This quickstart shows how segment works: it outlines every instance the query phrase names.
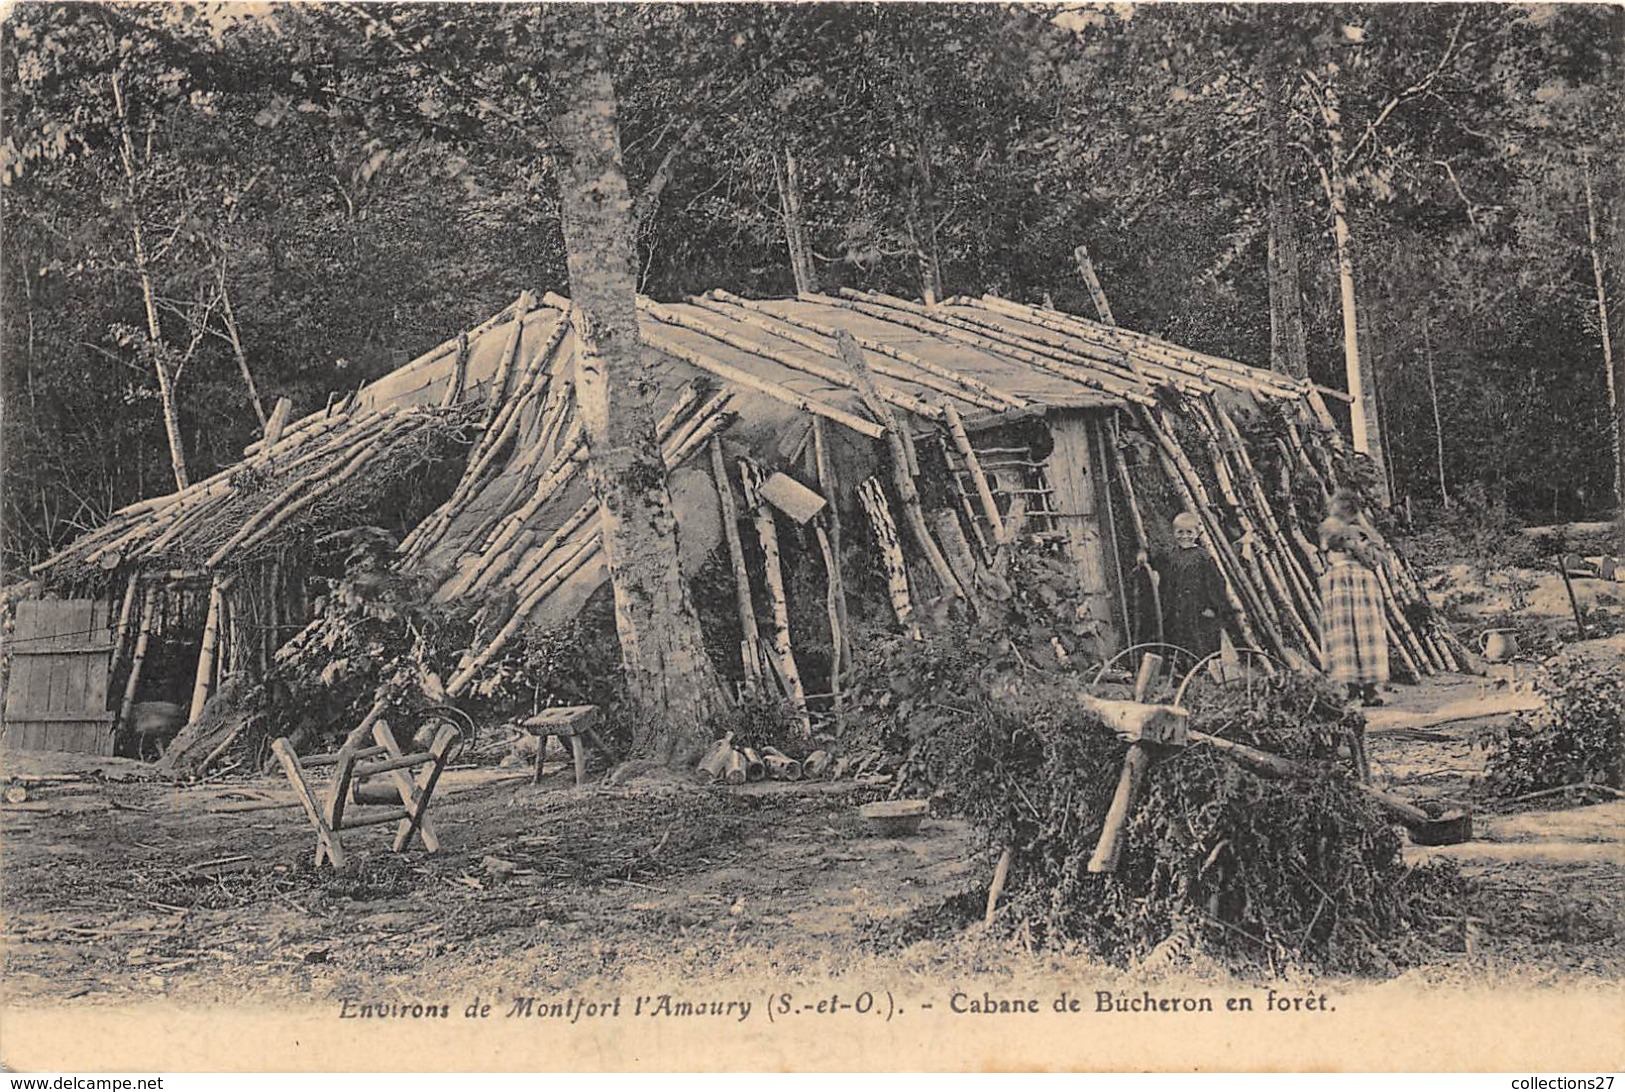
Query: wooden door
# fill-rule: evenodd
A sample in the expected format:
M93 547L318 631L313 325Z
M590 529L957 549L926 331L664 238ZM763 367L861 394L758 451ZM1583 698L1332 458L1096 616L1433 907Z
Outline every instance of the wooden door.
M4 704L4 743L12 748L112 755L114 714L108 709L108 689L113 641L110 629L110 604L96 600L23 600L16 603L15 626L7 651L13 661Z

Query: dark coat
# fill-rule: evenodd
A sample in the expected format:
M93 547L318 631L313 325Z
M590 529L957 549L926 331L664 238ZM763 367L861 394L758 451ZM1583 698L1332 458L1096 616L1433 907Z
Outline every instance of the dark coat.
M1222 624L1229 611L1222 578L1215 564L1205 549L1199 546L1189 549L1178 549L1156 560L1156 567L1161 577L1159 591L1161 600L1164 642L1184 648L1199 658L1220 650Z

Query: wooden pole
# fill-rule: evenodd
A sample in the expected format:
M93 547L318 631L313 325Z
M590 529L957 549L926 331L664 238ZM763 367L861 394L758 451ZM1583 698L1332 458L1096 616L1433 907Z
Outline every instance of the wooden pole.
M523 292L515 305L509 339L504 349L491 385L489 404L486 413L486 423L488 427L493 423L507 397L507 391L510 374L515 366L523 341L525 318L534 306L534 296L528 290Z
M1258 632L1267 633L1272 639L1274 646L1265 650L1281 654L1284 643L1268 624L1256 593L1246 581L1240 563L1231 553L1221 525L1213 515L1211 502L1204 486L1173 436L1167 433L1148 411L1143 417L1147 432L1156 441L1166 475L1181 496L1186 506L1202 520L1204 528L1203 540L1219 571L1245 641L1256 648L1260 645Z
M806 714L806 696L795 657L790 631L788 601L783 575L776 522L772 508L759 497L760 476L748 460L740 460L738 465L746 502L752 511L758 537L763 551L765 582L772 610L774 629L771 645L777 666L788 687L788 697L801 715L804 736L811 737L811 726Z
M1200 399L1192 399L1215 474L1226 503L1236 515L1245 536L1241 550L1243 560L1251 566L1255 587L1262 593L1273 593L1275 614L1284 617L1296 629L1305 649L1319 660L1319 638L1314 625L1301 614L1284 575L1272 562L1272 541L1267 538L1261 523L1248 514L1250 507L1238 493L1238 483L1232 471L1219 426ZM1261 593L1261 605L1272 605Z
M841 567L843 532L839 506L840 493L829 446L828 428L822 419L815 416L812 420L814 452L819 487L827 505L822 515L834 564L829 573L836 586L831 588L838 612L841 635L840 659L843 664L852 661L848 604Z
M1108 326L1117 326L1116 322L1086 245L1081 243L1074 249L1073 256L1080 274L1085 282L1100 320Z
M709 443L713 477L719 500L724 534L735 582L735 600L742 633L741 656L747 685L757 685L760 681L758 662L760 654L760 636L753 605L748 573L739 528L739 513L728 475L720 438L713 437Z
M945 400L942 404L942 414L955 448L963 459L976 491L982 510L995 539L1003 538L1003 524L987 478L965 428L962 418L951 402Z
M224 607L224 582L222 576L216 575L211 583L208 609L191 700L188 724L199 719L213 687L216 659L218 653Z
M452 373L441 403L443 407L455 406L461 396L465 384L470 352L469 342L466 333L460 333L458 338Z
M1080 384L1143 405L1155 405L1155 399L1144 391L1139 380L1118 377L1092 363L1086 367L1053 351L1039 352L976 332L969 324L939 308L927 315L918 305L873 294L867 296L843 289L844 301L831 299L832 303L954 342L963 342L1007 358L1014 359Z
M983 392L992 390L974 379L962 377L940 366L916 363L924 360L901 351L891 350L882 343L854 338L874 358L869 361L872 371L879 375L927 388L982 408L998 411L1013 407L1018 398ZM821 355L835 355L833 340L838 331L834 328L802 320L792 321L770 313L726 304L711 296L688 297L688 303L718 317L759 330ZM906 368L889 361L906 359L912 363Z
M1116 873L1124 843L1129 816L1152 760L1151 745L1137 741L1130 744L1113 798L1103 821L1101 835L1086 867L1089 873ZM1164 659L1154 652L1143 655L1137 674L1134 695L1136 704L1144 701L1152 682L1161 668Z
M642 340L657 351L690 364L698 369L715 375L743 389L755 392L787 405L836 421L857 432L875 439L880 439L884 430L875 423L800 393L777 382L759 377L748 371L720 361L686 347L660 333L657 328L650 326L640 330Z
M912 464L905 445L900 425L876 390L861 351L849 335L843 332L836 340L840 353L855 378L869 408L882 422L884 436L891 450L894 485L904 509L904 515L924 556L946 592L958 599L968 601L967 595L933 537L925 520L919 495L908 469Z
M843 621L844 593L838 560L820 515L814 525L814 530L826 570L826 610L831 633L831 660L829 684L832 706L838 729L844 728L841 676L843 667L843 655L846 639Z
M132 572L127 580L113 641L113 654L108 670L108 678L113 677L117 672L124 653L124 645L129 633L130 625L133 619L138 580L138 574Z
M158 588L154 585L148 587L144 594L141 617L136 642L119 712L118 726L122 727L128 724L131 709L135 701L142 669L148 649L156 611Z
M1006 846L1001 853L996 866L993 879L989 889L983 923L984 927L991 927L994 921L999 898L1006 884L1013 859L1014 847Z
M799 163L794 154L786 146L781 157L774 157L775 177L780 197L780 210L792 272L798 294L815 293L820 289L811 246L807 240L801 200Z
M643 312L668 325L702 334L714 340L778 364L788 369L817 377L838 386L867 392L858 379L838 366L828 366L811 359L805 354L798 355L779 351L757 340L683 313L649 300L639 299L639 307ZM870 377L874 395L889 404L929 420L941 420L942 410L919 397L896 388L877 386Z
M1277 552L1276 556L1303 608L1311 616L1319 616L1318 590L1298 562L1265 491L1261 477L1252 461L1239 427L1216 399L1205 399L1199 403L1205 416L1209 417L1216 428L1216 435L1235 462L1238 480L1245 486L1253 507L1259 516L1259 522Z

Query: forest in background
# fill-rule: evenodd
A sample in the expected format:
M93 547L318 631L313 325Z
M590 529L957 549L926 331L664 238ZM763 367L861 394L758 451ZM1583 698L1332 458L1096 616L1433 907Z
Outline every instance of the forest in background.
M1620 345L1625 8L1581 5L1063 6L760 5L618 7L610 21L626 170L635 196L640 289L666 301L719 286L747 297L851 286L914 296L994 293L1092 315L1072 251L1086 243L1119 323L1252 363L1296 367L1291 329L1302 319L1301 362L1319 383L1345 385L1334 197L1345 207L1362 357L1374 387L1396 498L1534 521L1610 514L1616 476L1598 280ZM194 480L234 461L279 396L308 413L495 311L525 287L569 293L549 139L554 43L527 6L23 4L0 27L4 434L3 559L10 578L129 501L175 489L178 462Z

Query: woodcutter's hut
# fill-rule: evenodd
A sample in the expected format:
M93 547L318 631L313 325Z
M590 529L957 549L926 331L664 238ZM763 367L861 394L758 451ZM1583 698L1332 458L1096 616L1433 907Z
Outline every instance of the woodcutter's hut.
M1316 386L1087 319L987 295L928 306L873 292L753 301L717 291L675 305L639 300L642 338L658 393L662 450L669 470L685 571L711 574L701 620L726 630L726 674L763 680L814 712L839 688L855 628L868 623L914 628L926 607L955 603L972 616L1010 598L1008 552L1019 543L1045 555L1051 572L1064 572L1074 616L1059 654L1103 658L1150 639L1135 579L1135 556L1167 542L1169 518L1182 507L1199 513L1230 604L1232 641L1290 662L1319 660L1316 525L1348 465L1333 421ZM550 629L576 616L607 582L575 405L569 300L525 294L486 322L307 419L268 431L239 464L179 493L134 504L39 567L34 575L57 596L78 596L106 637L76 701L88 727L72 738L37 727L69 716L41 702L36 657L19 657L5 705L12 744L109 751L118 722L150 688L141 666L163 633L182 646L170 694L195 717L211 691L235 673L253 677L309 617L308 575L334 560L333 532L375 524L402 534L396 564L433 580L438 601L472 597L488 605L480 635L446 685L455 698L526 629ZM1414 677L1458 666L1409 570L1394 559L1381 572L1395 661ZM46 675L62 638L39 628L50 602L16 603L18 637L38 636Z

